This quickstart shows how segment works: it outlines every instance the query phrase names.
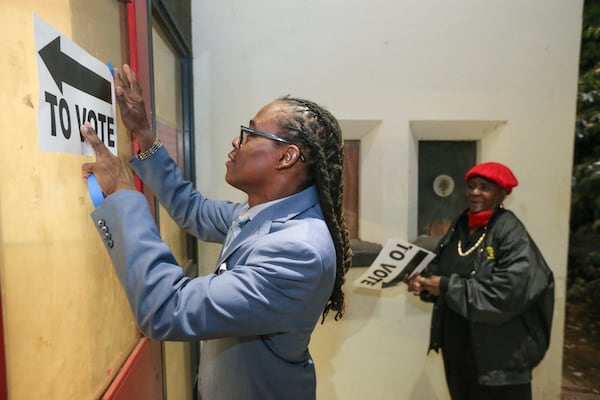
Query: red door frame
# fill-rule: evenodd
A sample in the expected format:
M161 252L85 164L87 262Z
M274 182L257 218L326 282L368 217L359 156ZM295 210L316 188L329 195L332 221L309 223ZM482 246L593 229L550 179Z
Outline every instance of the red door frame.
M103 396L101 400L162 400L164 396L162 353L162 346L161 342L142 337L128 358ZM132 70L136 75L142 88L149 121L152 106L150 72L149 47L150 12L147 0L121 0L121 19L127 33L126 38L121 45L123 52L123 59L129 59L129 64ZM145 188L140 180L136 177L136 188L145 195L155 218L156 212L154 195ZM133 151L135 155L139 150L138 144L134 140ZM148 61L140 63L139 59Z
M152 121L151 115L152 107L151 87L150 54L150 42L149 38L151 28L150 21L151 10L148 9L148 2L145 0L129 0L127 3L127 34L128 40L127 45L123 47L129 50L129 65L136 76L143 92L143 98L146 105L147 117L149 121ZM136 177L136 186L139 191L144 193L150 206L152 213L156 218L156 208L154 195L146 188L138 177ZM133 148L134 154L139 152L139 144L134 139ZM145 60L145 62L140 62L140 60Z
M101 400L163 400L163 391L162 356L162 346L160 342L151 340L147 338L142 338L138 343L119 372L110 386L104 394Z
M7 388L7 381L5 351L4 333L3 322L3 315L2 300L1 289L0 292L0 399L8 399Z
M110 400L163 399L162 355L162 346L160 342L142 337L106 392L102 399ZM129 49L129 65L136 74L144 92L144 100L147 105L151 104L150 97L151 92L149 62L139 63L140 55L148 60L149 50L148 30L149 26L149 12L146 0L120 0L127 5L121 8L121 16L126 15L128 41L121 44L124 50ZM3 316L2 295L0 288L0 399L8 399ZM151 207L154 216L155 210L154 196L146 191L138 178L136 184L137 188L145 194ZM138 144L134 142L134 153L139 150Z

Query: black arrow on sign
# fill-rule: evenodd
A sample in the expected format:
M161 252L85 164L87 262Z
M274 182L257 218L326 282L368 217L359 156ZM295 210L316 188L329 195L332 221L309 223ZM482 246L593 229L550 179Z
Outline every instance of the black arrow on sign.
M62 84L65 83L75 88L112 105L111 83L94 72L79 63L64 53L60 51L60 35L39 51L40 56L58 87L63 93Z

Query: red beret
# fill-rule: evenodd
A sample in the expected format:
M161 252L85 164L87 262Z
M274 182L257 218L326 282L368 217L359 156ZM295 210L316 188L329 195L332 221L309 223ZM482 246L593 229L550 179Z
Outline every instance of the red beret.
M465 174L465 181L467 181L473 176L480 176L493 182L505 189L507 194L511 193L513 187L518 186L518 181L510 169L503 164L496 162L486 162L474 166Z

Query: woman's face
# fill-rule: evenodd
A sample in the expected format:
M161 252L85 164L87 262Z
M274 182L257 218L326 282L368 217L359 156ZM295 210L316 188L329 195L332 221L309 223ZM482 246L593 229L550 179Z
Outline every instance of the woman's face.
M506 195L505 190L492 181L479 176L474 176L467 181L467 185L466 194L470 211L473 213L477 213L486 210L494 209L502 203Z

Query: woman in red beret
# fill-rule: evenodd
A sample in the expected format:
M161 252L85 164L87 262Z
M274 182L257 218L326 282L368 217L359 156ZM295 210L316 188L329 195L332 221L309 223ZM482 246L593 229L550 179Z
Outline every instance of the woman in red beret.
M429 350L442 351L447 384L452 399L492 399L530 400L532 370L543 358L549 344L554 302L554 285L553 274L522 222L510 211L503 208L503 200L519 182L507 166L496 162L486 162L475 166L465 174L468 209L459 216L437 247L437 256L426 272L411 279L408 283L410 291L425 301L435 302L433 309Z

